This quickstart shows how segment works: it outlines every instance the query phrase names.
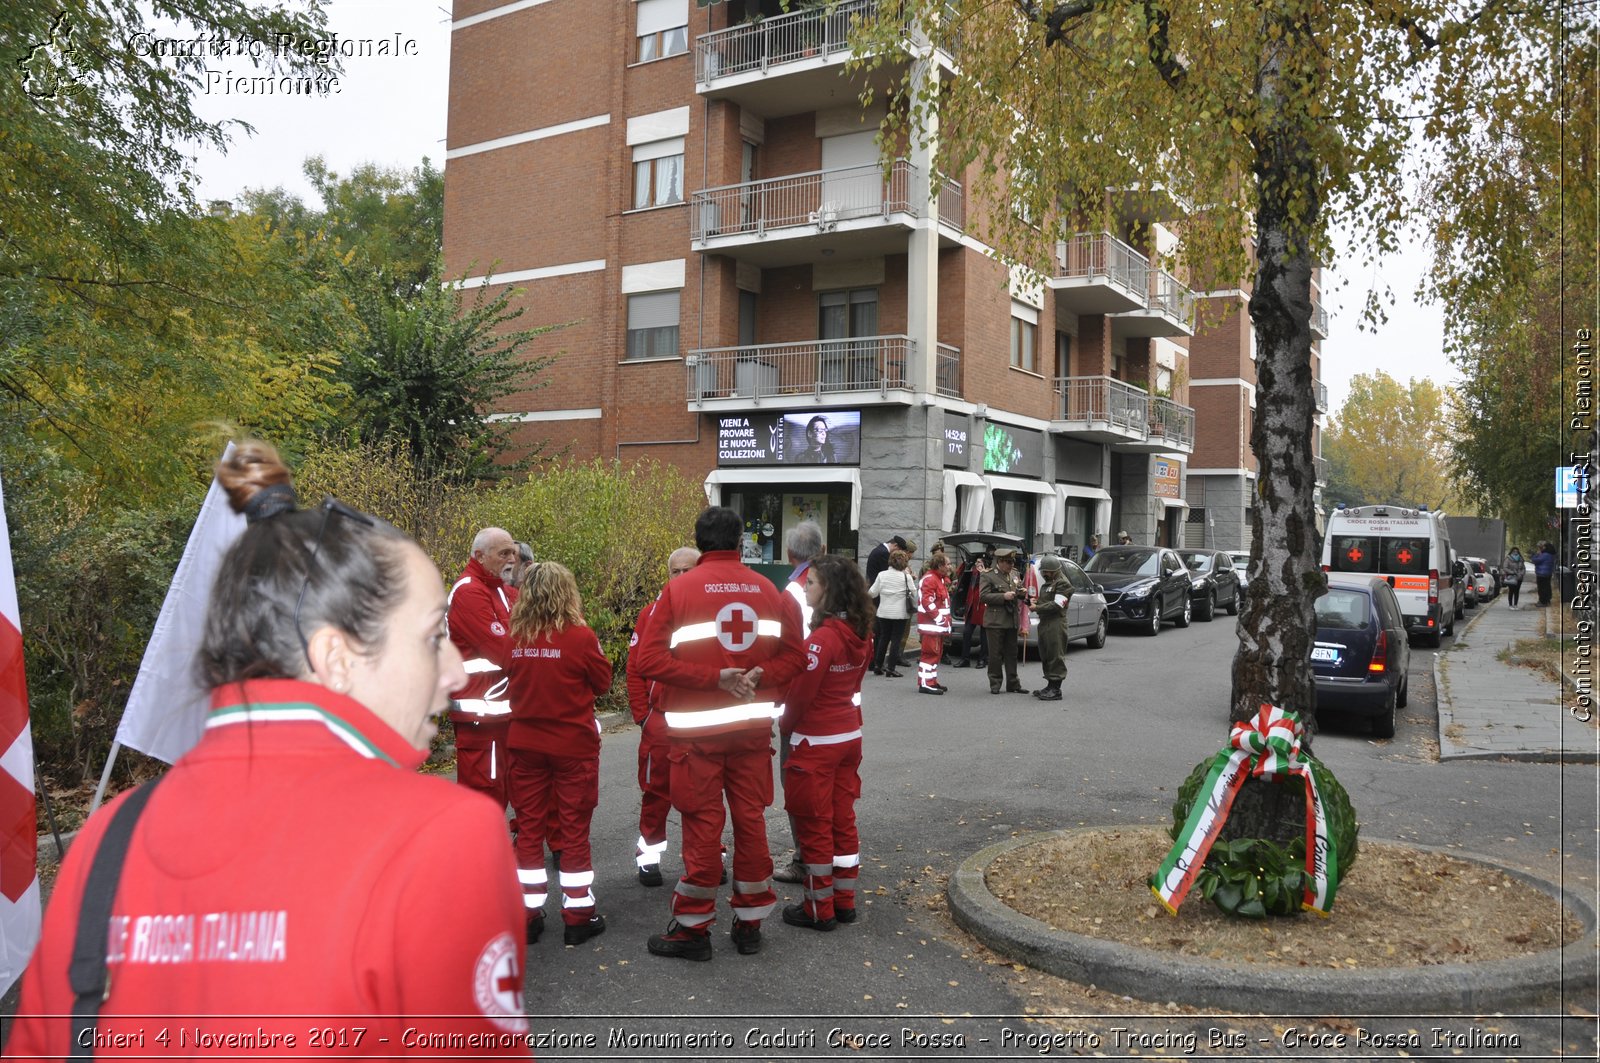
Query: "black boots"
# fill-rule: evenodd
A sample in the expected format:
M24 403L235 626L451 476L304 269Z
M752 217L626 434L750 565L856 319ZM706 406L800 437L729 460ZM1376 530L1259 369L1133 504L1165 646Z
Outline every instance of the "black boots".
M1062 680L1056 679L1047 680L1046 688L1033 692L1035 698L1042 701L1057 701L1062 700L1061 685Z

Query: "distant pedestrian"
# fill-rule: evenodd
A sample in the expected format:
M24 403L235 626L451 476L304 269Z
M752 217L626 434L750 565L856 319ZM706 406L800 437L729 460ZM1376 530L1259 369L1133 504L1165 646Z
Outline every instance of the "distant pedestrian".
M1026 592L1014 572L1018 551L1010 547L1003 547L995 551L996 569L982 577L981 593L985 609L984 626L988 641L989 662L988 673L991 694L1000 694L1003 671L1006 692L1027 693L1017 677L1017 659L1020 601Z
M1043 581L1032 609L1039 617L1038 640L1046 687L1033 693L1038 700L1053 701L1062 700L1061 686L1067 674L1065 659L1069 635L1068 606L1073 590L1065 574L1061 558L1047 554L1038 564Z
M1130 535L1125 529L1118 532L1117 545L1132 545L1132 540Z
M1552 578L1556 565L1556 556L1550 543L1546 541L1540 543L1538 550L1531 559L1534 566L1538 596L1538 604L1541 608L1550 606L1552 597Z
M944 653L944 640L951 630L949 590L946 581L948 562L946 555L941 551L933 553L923 569L917 612L918 629L921 642L921 652L918 667L918 689L921 694L943 695L947 689L938 680L938 666Z
M1501 565L1502 576L1506 585L1508 606L1512 609L1517 609L1520 589L1525 573L1525 561L1518 547L1512 546Z
M910 559L907 551L896 549L889 554L889 566L877 575L869 593L877 599L877 625L872 672L892 679L902 676L898 670L900 649L905 635L908 619L914 613L917 603L915 578L907 571Z
M1083 552L1083 560L1085 563L1094 556L1101 546L1101 536L1097 533L1092 535L1088 543Z
M965 609L963 614L964 626L960 654L953 665L959 669L973 666L973 649L975 642L977 647L977 667L986 667L988 659L986 638L983 632L984 608L981 596L981 578L988 568L985 556L979 555L973 558L970 564L964 566L956 582L953 598L964 603Z

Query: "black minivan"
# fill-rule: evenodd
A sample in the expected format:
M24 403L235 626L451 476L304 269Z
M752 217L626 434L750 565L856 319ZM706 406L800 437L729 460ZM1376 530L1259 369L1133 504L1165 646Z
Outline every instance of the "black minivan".
M1324 709L1363 713L1371 716L1373 734L1383 739L1395 735L1396 708L1408 704L1409 639L1399 604L1386 578L1357 574L1329 573L1327 592L1315 601L1317 627L1311 657L1319 712Z

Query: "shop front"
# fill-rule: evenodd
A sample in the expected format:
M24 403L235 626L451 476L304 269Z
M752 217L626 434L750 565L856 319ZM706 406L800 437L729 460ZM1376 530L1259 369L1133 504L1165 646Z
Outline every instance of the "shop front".
M1157 541L1162 546L1179 547L1184 545L1182 531L1188 506L1182 495L1182 467L1180 462L1168 458L1154 457L1151 461L1151 492L1161 507L1157 514L1160 523Z
M705 478L707 503L725 506L740 514L745 525L744 551L746 563L787 567L783 544L786 531L809 519L821 526L827 551L857 558L862 488L860 470L862 424L860 410L806 410L802 412L754 412L720 416L716 420L718 467Z
M984 428L983 482L987 488L984 511L980 521L980 530L1004 532L1021 538L1030 553L1048 545L1047 539L1055 533L1058 494L1054 486L1043 481L1045 432L990 420Z

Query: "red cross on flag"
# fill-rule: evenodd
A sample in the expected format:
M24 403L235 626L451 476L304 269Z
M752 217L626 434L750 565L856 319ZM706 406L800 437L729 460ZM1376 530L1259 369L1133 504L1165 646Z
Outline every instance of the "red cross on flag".
M39 937L41 908L37 869L37 837L33 761L19 614L2 490L0 486L0 996L19 978Z

